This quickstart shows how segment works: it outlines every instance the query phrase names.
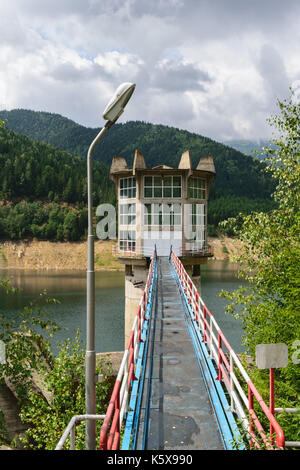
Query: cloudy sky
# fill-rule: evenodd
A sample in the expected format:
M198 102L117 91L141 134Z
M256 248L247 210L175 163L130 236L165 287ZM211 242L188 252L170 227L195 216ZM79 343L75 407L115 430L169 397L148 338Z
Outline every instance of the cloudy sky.
M59 113L87 126L98 127L103 124L102 111L116 88L122 81L136 82L136 90L120 121L139 120L181 128L222 141L229 139L255 139L269 137L272 132L265 119L276 111L276 98L283 99L289 95L289 87L300 80L300 0L50 0L0 0L0 109L24 108Z

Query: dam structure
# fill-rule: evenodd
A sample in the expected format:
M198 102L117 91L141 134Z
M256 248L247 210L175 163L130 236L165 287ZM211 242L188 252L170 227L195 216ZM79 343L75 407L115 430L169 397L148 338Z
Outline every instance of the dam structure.
M114 156L109 174L116 187L118 202L118 259L125 267L125 350L105 415L82 415L73 417L56 447L63 450L70 435L70 449L76 449L76 424L83 420L101 420L101 428L95 448L106 451L175 450L242 450L248 448L284 449L286 445L284 434L271 409L265 403L218 324L209 306L205 304L201 296L201 267L213 255L207 243L207 205L211 183L215 177L215 167L211 156L201 158L196 168L192 169L190 151L183 152L177 169L163 164L148 169L143 155L136 149L132 168L128 168L126 159ZM267 434L260 421L262 414L270 427L271 439Z
M126 160L122 157L114 156L110 170L110 177L115 184L118 203L118 250L117 254L119 262L125 265L125 346L129 337L130 331L147 277L151 257L155 246L158 256L168 256L172 245L174 252L180 257L186 270L191 276L199 291L201 291L201 267L212 254L207 242L207 205L211 183L215 177L215 169L212 156L202 157L196 168L192 168L190 151L185 151L182 155L177 169L163 164L147 169L144 155L136 149L132 168L128 167Z

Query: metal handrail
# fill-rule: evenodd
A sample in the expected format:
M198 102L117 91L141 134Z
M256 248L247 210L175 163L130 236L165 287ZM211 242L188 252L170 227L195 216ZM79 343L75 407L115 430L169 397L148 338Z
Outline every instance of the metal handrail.
M76 432L76 424L79 422L84 421L89 419L92 420L104 420L105 416L106 415L95 415L83 414L85 415L81 415L73 416L67 426L64 432L55 449L56 450L62 450L65 443L69 435L70 435L70 450L75 450Z
M141 298L137 312L119 370L110 401L100 433L100 450L116 450L120 449L120 436L121 428L127 413L133 381L136 380L135 373L135 368L140 346L142 342L142 333L146 320L146 312L150 299L150 295L155 272L155 264L157 255L155 250L150 265L147 279L144 291Z
M70 434L70 450L75 450L76 430L76 424L81 421L86 420L103 420L100 436L100 449L108 449L117 450L120 446L120 430L127 411L132 383L135 379L135 365L138 354L139 346L142 341L142 333L146 318L147 307L149 302L154 273L154 265L157 255L155 248L151 261L144 291L141 298L136 316L132 328L125 352L124 353L115 384L107 411L105 415L95 415L89 414L73 416L54 450L61 450Z
M196 288L192 280L184 268L180 260L171 247L170 258L176 271L181 285L193 316L192 320L194 325L201 334L210 358L214 363L218 371L218 375L216 379L224 383L228 392L230 399L230 407L231 411L236 413L241 420L244 428L247 432L250 438L250 443L259 449L260 446L257 437L257 432L268 449L274 449L272 442L269 441L254 411L253 400L255 397L261 409L269 421L275 432L276 436L276 443L277 447L283 449L285 446L284 432L265 403L218 325L215 319L203 301ZM234 370L236 366L248 388L248 398L244 392L243 388Z
M186 244L176 249L179 257L209 257L213 256L213 250L211 245L206 245L201 248L186 248ZM133 249L120 250L118 246L114 245L112 247L112 256L129 257L152 257L153 251L149 249L144 248L140 249L132 248Z
M195 256L200 257L209 256L213 256L213 250L211 246L212 245L206 245L201 248L191 248L189 249L184 245L178 248L179 255L177 256L182 257L186 257L190 256L195 257Z

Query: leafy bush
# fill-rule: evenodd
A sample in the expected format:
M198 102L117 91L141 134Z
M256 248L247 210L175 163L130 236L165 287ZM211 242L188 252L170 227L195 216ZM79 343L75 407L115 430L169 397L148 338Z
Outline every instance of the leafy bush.
M69 339L60 346L59 354L51 369L42 369L41 375L45 389L50 393L51 398L48 402L43 395L32 390L29 394L28 400L22 407L21 418L29 427L21 441L24 447L30 449L38 449L53 450L58 442L72 417L85 413L85 354L80 344L79 331L74 344ZM106 372L104 380L101 384L96 384L96 392L97 414L105 414L108 402L112 389L112 381L110 365L108 359L104 365L104 360L97 366L96 373ZM85 449L85 422L81 422L76 429L76 441L77 449ZM101 422L97 422L96 427L99 437Z
M20 444L26 449L54 449L72 416L85 413L85 353L81 345L79 330L73 343L68 339L59 346L59 354L56 358L51 351L50 339L59 328L56 324L48 319L45 310L35 303L31 303L13 320L6 319L4 314L0 316L0 339L6 344L6 363L0 365L0 385L4 378L8 379L14 389L21 409L20 416L22 421L27 425L27 429L23 435L16 438L12 445L18 448ZM104 381L96 385L97 414L105 414L107 404L111 394L114 378L111 372L111 364L107 356L107 360L101 360L97 365L96 373L105 373ZM77 425L77 444L79 449L83 449L85 445L84 433L84 423ZM3 417L0 413L0 439L7 444L7 434ZM16 292L17 289L10 286L9 281L0 281L0 288L5 289L8 294ZM44 291L42 298L45 304L59 302L48 297ZM33 378L36 373L42 382L43 394ZM101 423L97 422L97 431L100 432Z

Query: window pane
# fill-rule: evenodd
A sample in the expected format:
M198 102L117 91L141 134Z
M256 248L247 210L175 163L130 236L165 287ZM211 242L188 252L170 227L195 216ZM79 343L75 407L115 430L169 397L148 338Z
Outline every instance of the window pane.
M154 187L154 197L162 197L162 188L160 187Z
M162 181L161 177L154 177L154 186L157 187L161 187L162 185Z
M173 190L173 197L176 198L180 198L181 196L181 188L179 187L174 187Z
M165 177L164 180L164 186L172 186L172 177L168 176L169 177Z
M170 197L172 196L171 192L171 188L169 187L164 187L164 197Z
M165 213L167 214L163 214L162 221L163 225L165 225L169 226L171 223L171 217L169 213Z
M153 224L154 225L159 225L159 215L155 214L152 218Z
M146 186L152 186L152 177L146 176L144 180L145 187Z
M181 223L181 215L179 215L175 214L174 217L174 225L180 225Z
M173 186L176 187L181 187L181 177L178 177L174 176L173 179Z
M151 204L145 204L144 207L144 214L146 215L150 215L151 213Z
M148 187L145 187L144 196L146 198L152 197L152 187L146 188Z
M181 205L179 204L173 204L173 210L175 214L181 214Z

